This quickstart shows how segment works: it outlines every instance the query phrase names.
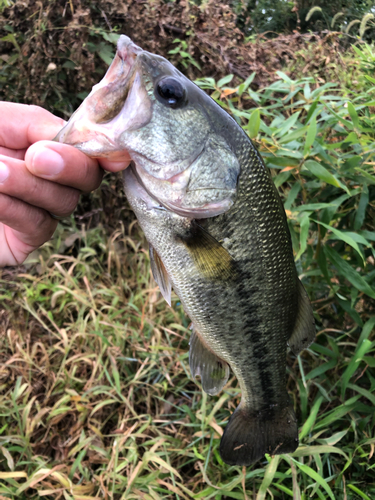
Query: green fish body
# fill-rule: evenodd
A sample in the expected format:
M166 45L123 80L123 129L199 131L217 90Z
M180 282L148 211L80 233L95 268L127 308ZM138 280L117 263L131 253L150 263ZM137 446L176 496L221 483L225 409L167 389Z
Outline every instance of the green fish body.
M249 465L266 454L292 453L298 445L297 421L286 390L286 357L287 345L296 354L311 344L315 335L313 315L307 295L297 275L285 213L277 191L257 150L239 125L211 99L163 58L143 51L126 37L120 37L117 55L99 89L93 91L56 139L75 145L92 157L120 157L124 150L134 161L124 173L125 192L150 245L152 273L169 305L173 287L193 325L189 360L193 377L200 375L203 389L209 394L216 395L228 381L230 367L240 384L242 399L229 421L221 439L220 452L226 464Z

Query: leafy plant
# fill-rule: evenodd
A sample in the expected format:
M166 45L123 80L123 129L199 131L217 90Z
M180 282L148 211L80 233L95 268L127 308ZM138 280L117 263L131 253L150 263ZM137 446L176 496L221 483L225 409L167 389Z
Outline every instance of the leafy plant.
M144 499L148 500L277 498L374 499L375 311L375 153L373 47L360 44L354 60L351 53L340 56L331 34L313 44L307 36L299 78L271 72L270 53L287 48L294 53L293 36L274 41L256 41L243 49L261 53L269 76L246 70L248 77L239 82L237 62L222 78L224 65L216 74L201 65L209 76L197 82L234 117L260 150L280 192L287 213L298 271L313 303L318 331L315 343L298 357L288 354L288 387L300 424L300 448L291 455L269 457L246 469L224 465L219 454L219 437L239 399L239 388L233 376L219 397L209 398L190 378L188 366L189 322L174 296L173 308L167 307L151 276L146 242L128 208L118 180L107 174L100 192L83 197L74 217L60 225L53 239L31 257L25 267L0 271L0 495L5 498ZM0 88L15 100L34 99L41 91L46 106L66 114L80 103L86 89L99 79L113 53L116 34L108 34L96 26L98 18L81 30L73 23L59 32L52 24L53 17L74 3L43 2L46 15L28 31L16 24L22 15L3 23L6 53L0 67ZM58 72L40 70L27 59L30 46L46 68L55 60ZM178 40L176 53L191 70L197 67L182 52L196 54ZM159 19L151 8L152 20L142 25L142 37L155 32ZM151 3L163 12L176 12L181 3ZM208 20L189 4L198 28ZM206 37L199 60L211 50L214 38ZM26 10L25 24L40 17ZM356 65L357 85L348 69ZM89 4L101 17L99 3ZM284 1L282 7L291 11L294 6ZM328 73L331 64L337 68L337 73ZM60 27L67 17L58 17Z
M187 69L189 68L189 65L194 65L198 70L202 70L199 64L193 57L189 51L188 43L184 40L178 39L174 39L172 43L179 44L175 48L167 52L172 55L177 54L180 56L180 61L184 68Z
M298 271L313 303L319 333L314 344L298 357L288 354L288 385L300 422L300 446L294 454L268 457L247 470L224 465L218 452L219 438L229 415L238 402L239 388L233 377L219 397L209 398L190 380L188 368L189 322L174 297L174 308L167 307L151 277L145 241L119 193L120 212L113 219L126 221L109 229L104 210L116 211L107 194L120 191L115 179L107 175L102 189L103 203L97 195L90 198L90 215L97 210L101 221L89 230L82 223L82 208L75 219L60 226L56 236L33 258L36 265L17 278L4 274L0 285L3 308L0 323L7 325L7 335L0 336L0 494L6 498L58 498L62 492L66 498L107 498L206 499L283 498L368 499L374 496L372 455L374 447L375 351L374 185L375 145L373 102L365 92L354 94L351 99L335 84L318 85L311 77L294 80L279 72L277 81L263 89L252 90L255 74L236 87L232 74L217 81L209 77L196 82L229 111L255 141L273 175L287 211Z
M359 58L359 62L361 69L365 72L370 74L370 76L374 75L375 71L375 46L364 43L361 47L354 45L351 46Z

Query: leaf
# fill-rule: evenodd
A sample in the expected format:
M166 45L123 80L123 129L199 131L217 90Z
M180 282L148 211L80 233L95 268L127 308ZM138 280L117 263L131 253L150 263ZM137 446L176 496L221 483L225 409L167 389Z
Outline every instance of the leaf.
M146 452L143 456L143 462L147 462L151 461L151 462L159 464L159 465L167 470L172 474L178 476L182 480L181 476L178 471L169 464L158 455L149 451L150 452Z
M348 102L348 111L353 123L355 127L355 128L359 129L360 128L359 119L358 115L352 103L350 102Z
M312 118L312 119L308 128L305 145L304 148L304 157L308 156L310 149L314 142L316 135L317 131L317 127L316 118Z
M368 399L372 404L375 408L375 395L373 394L369 391L365 389L354 384L350 384L350 383L346 385L348 389L351 389L357 392Z
M307 241L310 222L309 216L310 214L311 213L308 212L304 213L301 219L300 226L300 248L297 255L296 254L295 260L297 261L305 251L307 247Z
M356 167L355 170L365 177L370 184L375 185L375 177L367 172L361 168L360 167Z
M276 137L281 137L285 135L295 124L300 114L300 110L292 115L284 122L282 127L275 133Z
M362 331L358 341L358 346L362 345L363 341L367 339L374 330L375 324L375 316L373 316L365 323L362 329Z
M120 37L120 35L115 33L107 33L103 32L102 35L103 38L107 41L116 45Z
M223 98L233 94L237 92L238 89L224 88L220 96L220 99L224 99Z
M328 258L333 264L336 268L339 274L343 276L354 286L359 290L371 297L375 299L375 291L355 269L346 261L340 257L340 256L334 249L327 245L324 246L324 251Z
M290 133L279 139L278 138L278 143L281 144L286 144L288 143L296 140L303 136L308 128L307 126L304 126Z
M5 479L22 478L26 478L28 477L26 472L18 471L13 471L11 472L0 472L0 479Z
M320 365L309 372L305 377L306 380L316 379L327 371L336 367L337 363L337 359L335 358L325 363L320 364Z
M300 182L295 182L290 190L288 194L288 197L284 205L285 210L290 210L292 205L297 197L300 190L301 190L301 186Z
M331 489L327 482L315 471L308 466L303 464L296 460L292 459L293 461L300 470L309 476L325 489L329 496L332 500L336 500Z
M351 237L356 243L364 245L366 247L370 247L372 246L370 242L362 235L361 234L350 231L341 231L345 234ZM336 239L335 237L331 235L332 236L328 239Z
M369 194L367 185L365 184L363 187L363 191L362 191L357 209L353 226L354 230L358 231L362 226L364 222L365 217L367 208L369 201Z
M273 178L273 181L276 187L279 188L282 184L288 180L291 174L291 171L282 171L284 172L280 172L277 176Z
M98 54L103 61L108 65L111 65L112 61L113 61L114 55L111 51L107 49L103 49L98 52Z
M346 186L342 185L340 181L335 177L324 167L319 163L313 160L307 160L304 165L313 175L323 181L336 187L342 188L350 194Z
M330 278L328 270L326 254L322 250L320 247L319 252L317 257L317 261L320 269L328 285L331 286Z
M315 446L300 446L296 451L291 454L292 457L312 456L318 454L334 453L339 454L343 456L347 459L349 459L348 455L344 451L339 448L329 445L319 445ZM343 435L344 435L348 432L344 430Z
M348 488L349 488L353 491L359 496L363 499L366 500L371 500L371 498L360 490L359 488L351 484L347 484Z
M352 308L350 303L348 300L344 300L338 297L337 295L337 299L340 305L353 319L361 328L363 326L363 322L360 315L358 314L356 310ZM354 289L352 289L356 292L358 291Z
M312 221L316 223L321 225L327 229L333 232L337 239L343 241L349 245L356 250L362 259L364 264L364 261L365 263L364 257L361 251L358 246L358 245L348 233L344 232L343 232L332 226L326 224L320 221L319 221L312 219ZM333 239L332 236L331 239Z
M217 87L221 88L222 87L225 85L229 84L232 80L234 76L233 74L230 74L220 79L217 83Z
M7 464L10 470L13 471L14 469L14 462L13 458L11 454L5 447L1 446L0 447L0 452L3 454L7 461Z
M243 92L247 90L249 86L252 82L256 74L256 72L253 72L239 87L238 92L239 96L241 96Z
M312 116L313 116L319 102L319 99L316 99L311 105L307 114L305 123L307 124Z
M258 108L255 108L251 114L247 125L246 128L248 131L250 138L253 138L257 137L259 130L261 121L260 116L260 112Z
M300 441L311 432L312 429L322 402L323 402L324 398L320 395L317 400L315 402L310 412L310 414L308 418L304 424L299 435L299 437Z
M362 360L363 356L367 353L372 346L372 344L369 340L365 339L354 354L341 378L341 396L344 400L345 393L350 379L358 368L359 364Z
M267 491L273 480L279 464L280 459L280 455L275 455L277 456L272 457L265 471L262 483L260 487L257 495L256 500L264 500L266 497Z
M345 430L337 432L329 437L323 439L319 439L319 441L321 441L325 443L327 445L331 446L339 442L348 432L348 430Z
M276 73L279 77L281 79L288 83L293 83L293 82L284 72L280 71L276 71ZM277 83L276 81L275 83Z
M355 408L358 400L361 396L359 395L351 399L351 404L344 404L337 407L327 415L314 425L314 429L315 431L323 427L329 426L336 422L339 419L344 416Z
M19 53L21 53L21 50L19 45L13 33L9 33L9 34L1 38L0 37L0 41L8 42L12 43Z

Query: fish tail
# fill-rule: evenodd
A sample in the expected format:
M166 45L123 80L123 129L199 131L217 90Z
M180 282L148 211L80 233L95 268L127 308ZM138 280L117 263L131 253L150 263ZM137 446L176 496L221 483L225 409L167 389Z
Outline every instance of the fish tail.
M257 412L251 410L241 403L232 415L226 427L220 443L220 453L223 461L230 465L241 465L247 466L259 460L267 453L271 455L287 453L293 452L298 446L298 429L296 417L293 409L290 405L283 408L276 405L265 410Z

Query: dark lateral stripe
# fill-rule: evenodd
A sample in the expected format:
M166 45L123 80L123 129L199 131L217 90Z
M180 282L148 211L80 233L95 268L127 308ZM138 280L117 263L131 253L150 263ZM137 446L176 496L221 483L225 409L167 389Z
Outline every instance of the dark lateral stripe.
M271 402L275 401L275 392L272 383L271 377L269 371L270 365L268 360L264 360L260 359L257 362L262 390L264 395L264 399L265 399Z

